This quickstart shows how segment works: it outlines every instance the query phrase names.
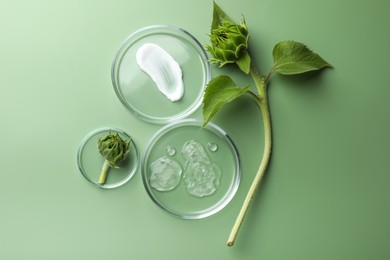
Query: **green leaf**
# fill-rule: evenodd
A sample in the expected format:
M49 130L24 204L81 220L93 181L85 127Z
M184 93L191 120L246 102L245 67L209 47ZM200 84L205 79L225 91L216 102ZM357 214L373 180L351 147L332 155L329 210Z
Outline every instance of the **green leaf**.
M211 30L218 28L218 26L222 24L224 20L232 21L230 19L224 11L214 2L213 3L213 19L211 27Z
M250 70L250 66L251 60L249 55L247 51L245 51L239 60L236 61L236 62L238 66L244 73L249 74Z
M240 96L249 90L249 87L241 88L236 85L230 77L223 75L213 79L208 83L204 94L203 103L203 126L205 126L212 118L216 113L218 111L226 104L232 101Z
M304 73L310 71L318 70L327 67L333 67L323 59L317 54L307 48L304 44L293 41L283 41L276 44L273 51L274 64L270 72L277 72L284 75L291 75Z

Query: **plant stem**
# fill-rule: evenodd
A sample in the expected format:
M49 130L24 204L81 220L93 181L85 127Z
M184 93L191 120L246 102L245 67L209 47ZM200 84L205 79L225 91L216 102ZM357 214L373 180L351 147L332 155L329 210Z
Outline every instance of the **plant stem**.
M254 195L256 191L260 185L268 165L271 156L272 140L271 122L268 102L267 89L268 81L269 77L266 78L258 74L255 68L252 65L250 73L256 85L260 98L255 100L259 101L258 102L262 115L264 127L264 135L265 135L263 156L259 167L256 175L252 183L244 201L241 209L228 239L227 244L229 246L233 246L237 235L240 228L243 222L245 216L248 210L249 206L253 199Z
M100 184L104 184L106 181L108 170L110 166L109 167L109 163L106 159L103 165L102 169L98 182Z

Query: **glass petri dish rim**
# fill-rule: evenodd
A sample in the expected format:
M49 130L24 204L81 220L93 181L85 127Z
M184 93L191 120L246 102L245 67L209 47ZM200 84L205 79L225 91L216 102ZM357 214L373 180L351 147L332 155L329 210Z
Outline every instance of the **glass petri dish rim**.
M137 170L139 164L139 160L138 151L136 146L133 140L127 133L120 129L113 127L102 127L94 130L87 134L82 140L77 151L77 162L80 174L91 184L96 187L104 189L111 189L119 187L123 185L129 181L135 174ZM134 150L135 155L136 159L133 167L127 176L122 180L116 183L111 184L107 184L101 185L91 179L86 172L81 162L81 160L83 149L87 141L92 137L97 134L106 131L111 131L119 133L131 139L131 143L130 141L131 146Z
M199 41L190 33L184 29L174 25L166 24L162 24L158 25L152 25L140 28L129 35L121 44L114 57L111 68L111 80L116 94L122 104L129 111L138 117L147 122L158 124L167 124L186 118L198 109L202 103L203 99L203 93L207 84L211 78L211 68L208 59L208 54ZM117 68L122 58L123 53L128 49L128 44L144 33L150 31L154 31L157 30L164 30L172 31L179 34L189 40L193 42L193 45L197 50L203 60L204 69L203 67L205 81L197 98L197 101L191 104L187 109L180 113L166 117L158 117L147 115L132 107L125 99L120 92L120 86L116 78Z
M160 204L157 198L153 194L149 185L148 179L146 175L146 167L145 163L147 159L150 154L153 147L161 136L162 136L167 132L176 127L181 125L196 126L201 126L203 122L199 119L192 118L188 118L166 125L158 130L152 137L149 142L142 156L141 162L141 166L142 178L144 186L149 196L154 203L161 209L171 215L178 218L189 220L193 220L202 219L213 215L217 213L223 209L233 198L237 191L239 186L241 177L241 173L240 156L237 148L235 144L228 134L221 128L215 124L210 121L204 128L212 131L216 134L225 138L229 146L235 154L235 158L236 172L233 184L230 189L220 201L212 207L202 211L198 211L198 214L193 214L189 215L182 214L172 211Z

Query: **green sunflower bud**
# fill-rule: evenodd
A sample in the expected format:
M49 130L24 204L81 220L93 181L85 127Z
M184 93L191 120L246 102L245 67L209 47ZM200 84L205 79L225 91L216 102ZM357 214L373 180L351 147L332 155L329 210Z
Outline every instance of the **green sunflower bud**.
M249 35L247 26L244 17L239 25L234 23L215 2L214 4L214 12L210 38L211 45L206 46L206 49L214 56L209 61L217 64L221 67L227 64L236 63L242 71L248 74L250 67L250 58L248 52L247 53L248 47Z
M118 133L114 134L110 133L102 139L101 137L98 141L98 147L99 151L104 158L109 162L110 167L117 167L118 164L126 158L129 152L130 140L125 141L120 137Z
M229 63L235 63L241 58L248 48L248 42L249 36L247 28L244 19L241 24L236 24L228 20L223 20L222 24L217 27L218 28L212 30L210 35L211 45L206 47L207 49L214 57L210 62L219 64L219 66L223 66Z
M110 133L108 135L98 140L98 149L101 155L105 158L105 162L99 179L99 184L104 184L106 179L107 173L109 167L116 167L117 169L119 163L126 159L130 151L130 139L125 141L120 137L118 133L114 134Z

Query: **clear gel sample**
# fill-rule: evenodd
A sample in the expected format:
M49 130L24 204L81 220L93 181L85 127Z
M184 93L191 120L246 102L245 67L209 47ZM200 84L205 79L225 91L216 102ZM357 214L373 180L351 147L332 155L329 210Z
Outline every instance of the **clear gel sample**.
M186 142L183 146L182 150L182 154L186 161L185 164L184 175L183 179L186 187L187 192L192 195L198 197L202 197L212 195L216 190L219 185L219 181L221 173L220 169L218 165L212 162L211 158L209 157L202 144L195 140L191 140Z
M182 169L180 164L175 160L167 156L163 156L152 162L150 165L151 174L150 179L150 185L154 188L159 191L169 191L175 188L180 182L182 173Z

